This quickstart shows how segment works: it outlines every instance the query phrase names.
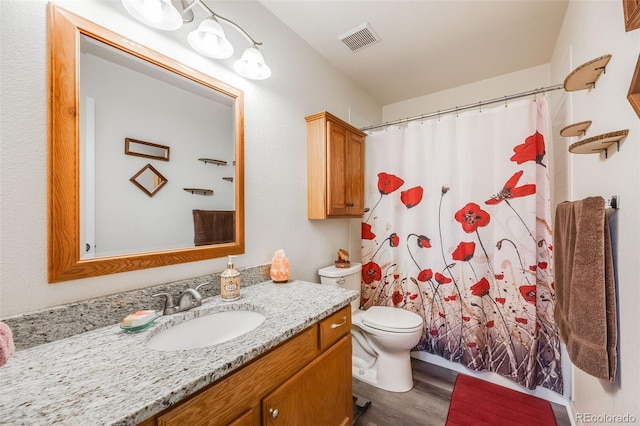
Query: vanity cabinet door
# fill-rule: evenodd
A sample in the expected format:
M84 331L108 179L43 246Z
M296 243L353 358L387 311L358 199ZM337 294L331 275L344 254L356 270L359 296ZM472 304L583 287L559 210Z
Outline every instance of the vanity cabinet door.
M307 123L308 171L308 219L323 219L335 217L362 217L364 210L364 133L327 112L317 114L306 117Z
M263 425L281 426L286 425L320 425L327 426L350 425L353 415L352 408L351 349L351 336L345 336L341 340L288 380L263 399L262 406L262 413Z
M235 425L234 426L259 424L260 404L262 398L278 386L310 364L319 353L318 344L319 336L316 324L266 354L182 403L157 416L157 426Z

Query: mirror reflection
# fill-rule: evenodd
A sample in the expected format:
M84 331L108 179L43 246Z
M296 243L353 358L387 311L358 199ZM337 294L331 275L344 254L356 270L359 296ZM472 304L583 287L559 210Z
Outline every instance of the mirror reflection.
M48 6L49 98L48 239L48 277L50 283L209 259L244 253L244 109L243 92L70 12L50 2ZM196 210L221 212L222 217L232 218L223 227L224 234L197 244L194 214ZM161 151L147 151L137 144L137 155L127 155L122 148L127 138L159 145ZM211 195L205 197L182 188L210 188ZM220 160L220 165L199 161L200 157Z
M81 203L82 236L80 248L83 257L104 256L194 246L198 230L191 210L235 211L235 189L221 178L226 175L232 175L235 146L233 99L84 35L81 39L80 71L81 135L81 152L91 153L91 157L81 158L86 175L81 184L81 191L95 191L93 205ZM181 189L185 186L213 189L214 196L204 198L190 195ZM198 160L205 155L225 160L222 167L210 167ZM141 169L146 161L136 157L163 161L154 167L151 163ZM141 192L126 181L132 170L140 170L131 180ZM90 189L82 183L89 181L96 182ZM125 155L121 152L123 139L125 146ZM165 187L160 195L156 195L161 187ZM86 252L87 244L93 249Z

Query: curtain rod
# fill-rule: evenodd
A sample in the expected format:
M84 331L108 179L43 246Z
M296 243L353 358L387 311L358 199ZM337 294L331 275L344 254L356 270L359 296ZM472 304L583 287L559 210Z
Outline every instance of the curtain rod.
M505 96L462 106L420 115L369 126L364 127L359 130L365 131L376 129L423 119L466 110L500 102L507 102L507 101L541 93L563 89L564 88L563 84L559 84L550 86L510 95Z

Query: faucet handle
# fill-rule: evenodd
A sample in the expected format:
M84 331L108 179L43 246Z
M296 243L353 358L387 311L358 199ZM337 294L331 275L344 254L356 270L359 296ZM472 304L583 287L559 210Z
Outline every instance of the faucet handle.
M205 282L203 283L202 283L198 285L193 289L197 291L200 289L200 288L206 285L209 285L213 283L209 282Z
M164 292L152 295L152 297L157 297L164 296L165 298L165 304L163 312L164 315L169 315L178 312L178 309L175 304L174 299L172 295L168 293Z

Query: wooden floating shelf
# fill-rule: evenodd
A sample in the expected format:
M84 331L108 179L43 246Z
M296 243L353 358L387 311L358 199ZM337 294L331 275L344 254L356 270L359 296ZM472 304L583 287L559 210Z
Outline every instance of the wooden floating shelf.
M567 91L574 91L595 88L595 83L602 73L606 71L606 66L613 55L608 54L595 59L584 64L578 67L567 76L564 82L564 89Z
M234 178L232 177L224 177L221 179L231 182L233 182Z
M183 188L184 191L191 192L191 194L204 195L213 195L213 190L209 189L195 188Z
M569 152L576 154L589 154L604 152L606 157L607 149L614 144L618 144L618 150L620 141L626 137L628 133L628 129L627 129L599 135L579 141L569 146Z
M560 135L564 137L568 137L583 136L586 134L586 130L589 128L593 121L589 120L569 125L560 130Z
M208 158L200 158L197 160L202 161L206 164L208 163L215 164L219 166L222 165L227 165L227 163L226 161Z

